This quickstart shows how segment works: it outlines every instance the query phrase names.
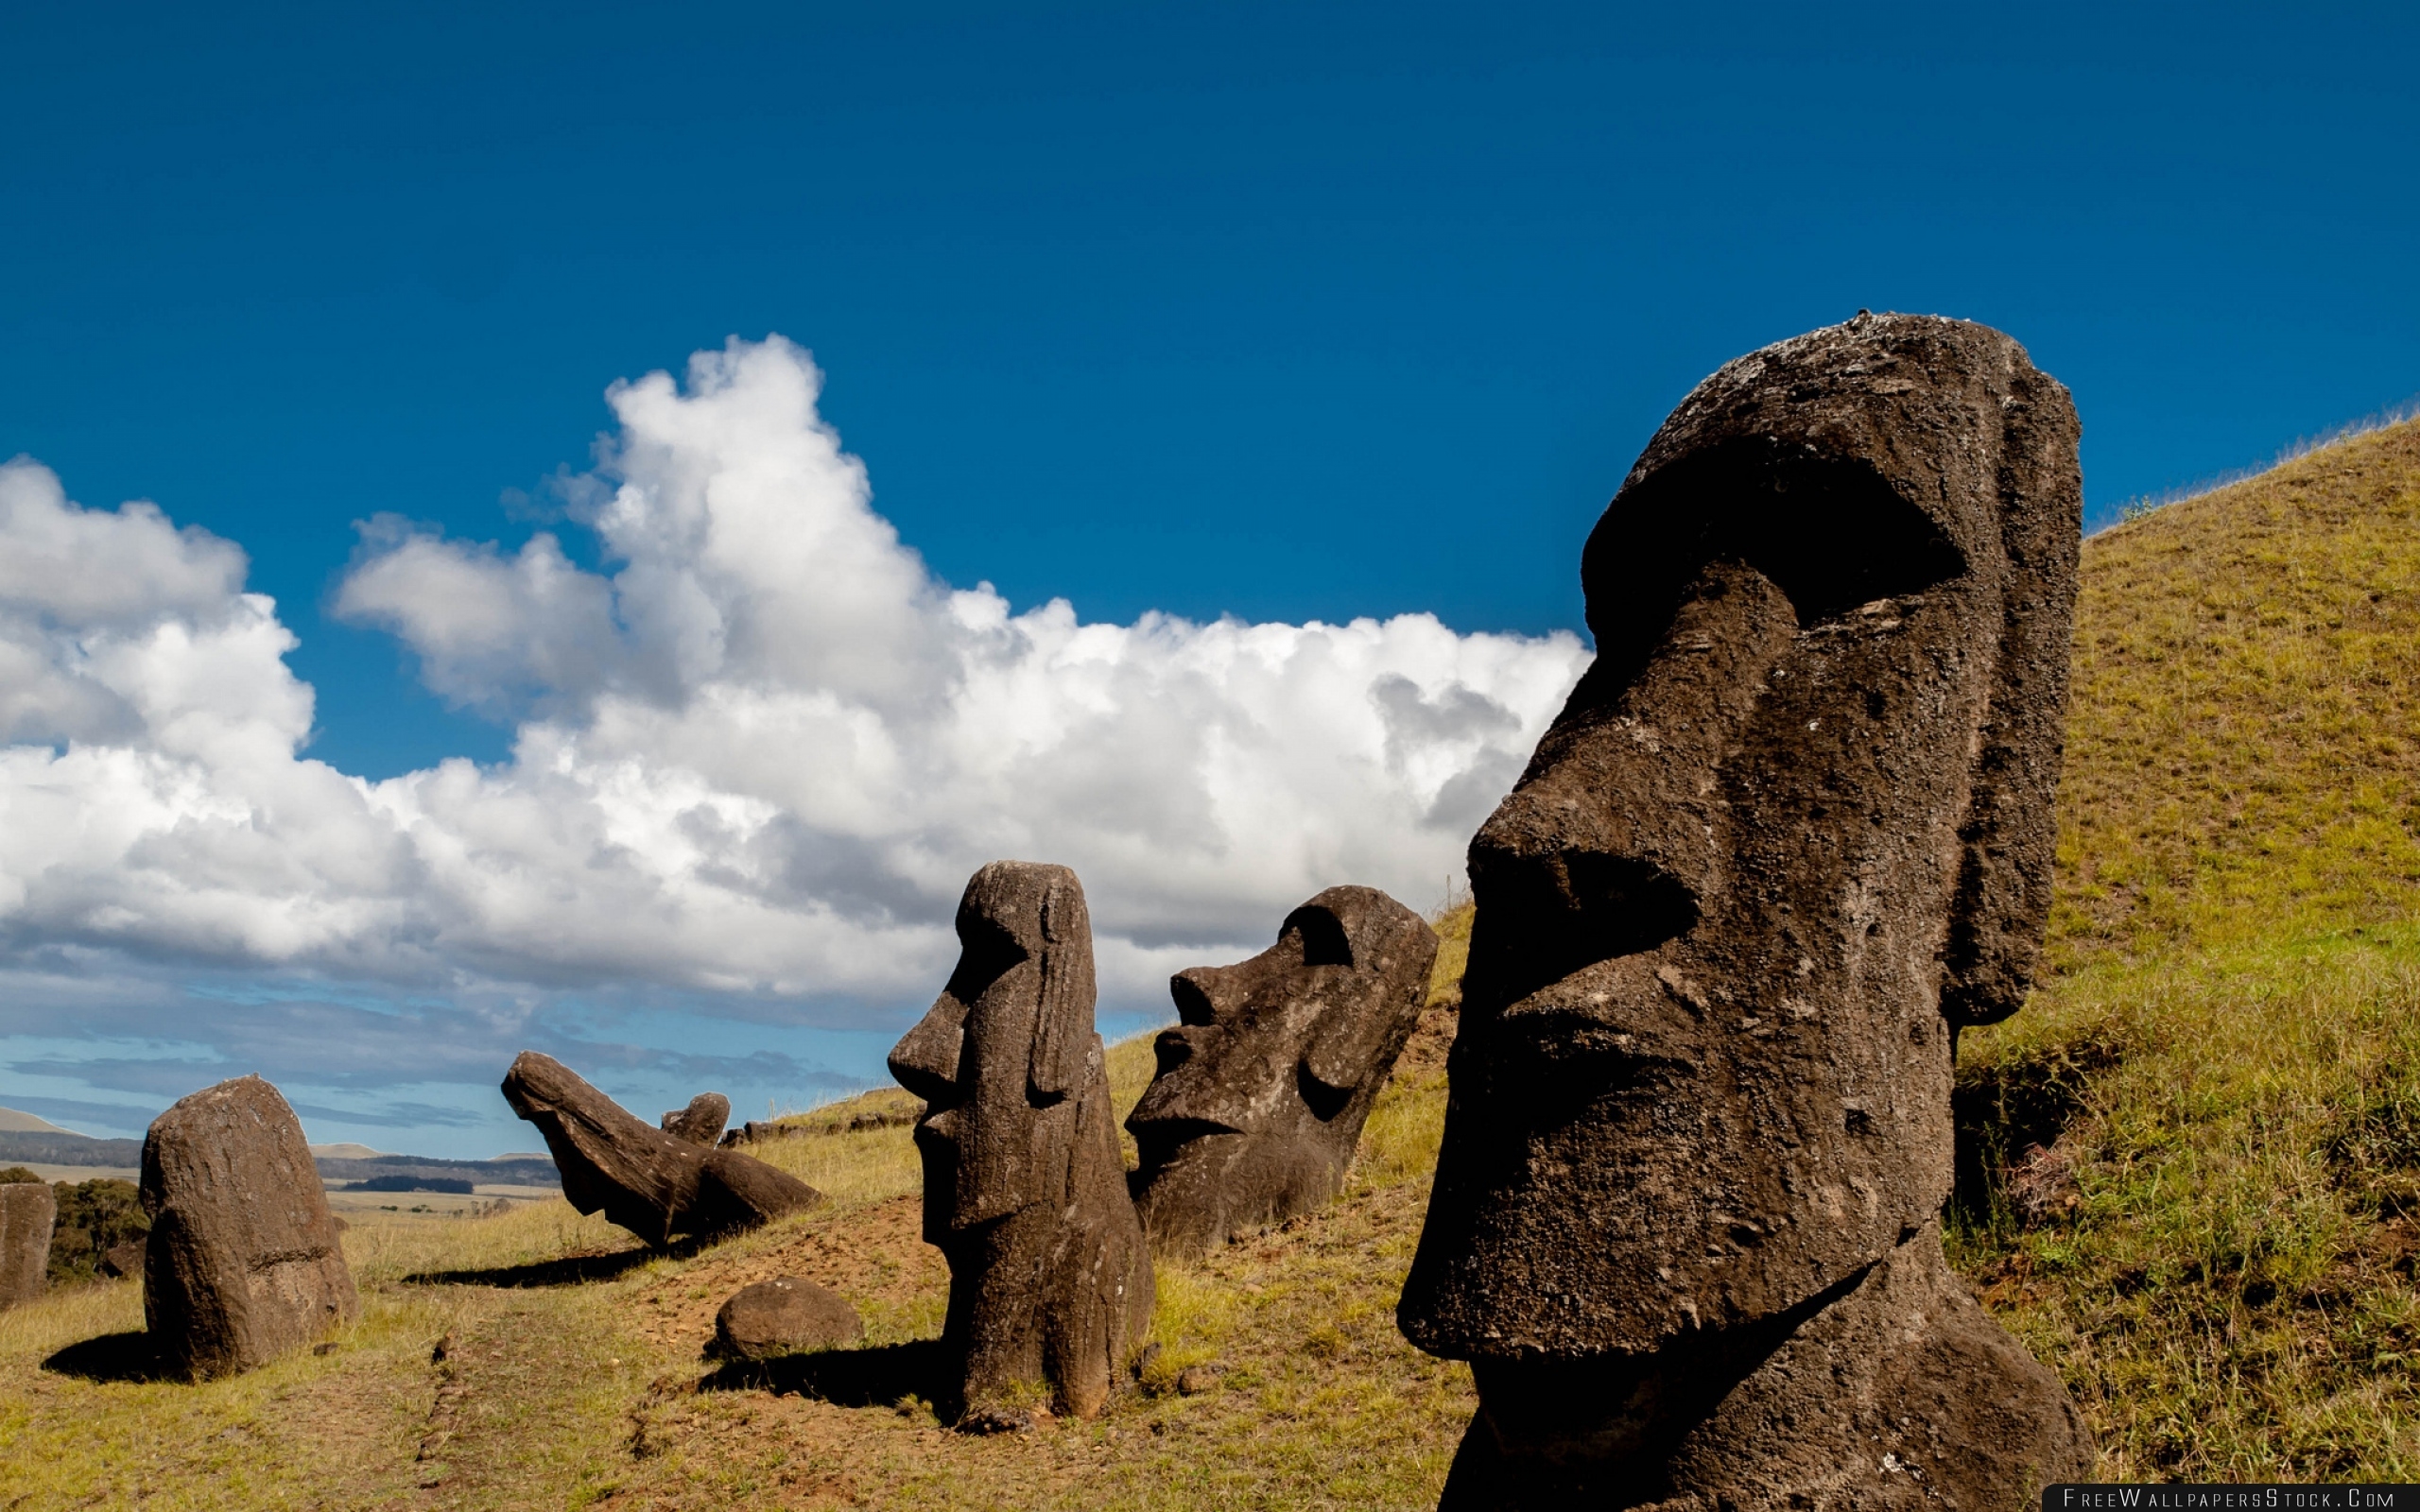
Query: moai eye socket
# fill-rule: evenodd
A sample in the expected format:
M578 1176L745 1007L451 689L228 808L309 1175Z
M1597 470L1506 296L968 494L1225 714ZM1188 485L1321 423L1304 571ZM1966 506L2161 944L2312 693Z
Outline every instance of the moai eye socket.
M1634 858L1574 851L1548 858L1500 857L1475 847L1472 857L1474 887L1485 888L1491 908L1480 916L1481 937L1472 947L1501 975L1505 1002L1512 1002L1597 962L1651 950L1691 930L1699 919L1699 902L1685 885L1651 863Z
M1964 574L1966 558L1937 523L1863 461L1814 455L1754 437L1713 446L1664 468L1624 491L1593 530L1583 555L1582 579L1591 585L1588 616L1599 656L1582 686L1594 696L1574 705L1608 700L1636 679L1659 647L1685 596L1707 563L1726 558L1746 562L1787 595L1802 628L1840 617L1873 600L1918 593Z
M963 1004L972 1005L1002 975L1029 957L1028 951L1012 935L993 920L975 916L960 922L961 954L944 991Z
M1281 933L1297 934L1302 943L1303 964L1307 967L1328 965L1351 967L1355 964L1354 954L1344 927L1334 913L1322 908L1306 905L1296 910L1288 918Z

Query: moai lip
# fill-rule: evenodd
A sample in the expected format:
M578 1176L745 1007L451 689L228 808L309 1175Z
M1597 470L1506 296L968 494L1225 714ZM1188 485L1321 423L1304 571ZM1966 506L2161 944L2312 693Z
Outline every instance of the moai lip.
M147 1327L164 1365L194 1380L254 1369L358 1314L358 1299L319 1175L299 1122L276 1088L254 1074L217 1084L182 1098L150 1125L142 1152L140 1200L151 1219L142 1269Z
M2014 1013L2035 971L2047 911L2079 536L2078 422L2066 393L1998 331L1930 317L1864 316L1737 359L1705 381L1661 427L1590 537L1581 571L1599 657L1469 851L1477 916L1435 1191L1398 1319L1415 1345L1472 1363L1482 1403L1446 1489L1449 1506L1778 1503L1799 1495L1876 1506L1937 1496L1959 1505L2012 1505L2025 1484L2082 1478L2090 1446L2059 1383L1995 1327L1942 1263L1935 1217L1952 1184L1951 1050L1955 1030Z
M1342 885L1322 892L1290 913L1271 949L1234 966L1188 969L1171 979L1181 1023L1158 1036L1156 1077L1127 1122L1141 1153L1132 1190L1155 1254L1195 1259L1235 1234L1323 1207L1340 1188L1373 1104L1419 1019L1437 949L1436 936L1420 917L1376 888Z
M1088 912L1078 878L1064 867L996 861L974 874L956 915L963 954L939 1000L890 1053L889 1067L902 1085L927 1104L913 1132L925 1170L924 1235L945 1253L952 1278L943 1345L956 1368L957 1401L942 1404L967 1425L1035 1383L1046 1386L1059 1412L1087 1418L1100 1410L1148 1326L1154 1295L1150 1252L1129 1194L1110 1102L1101 1041L1094 1029L1095 982Z
M536 1125L556 1161L565 1198L581 1213L598 1212L652 1246L666 1246L679 1236L717 1237L748 1229L821 1203L823 1194L785 1172L741 1153L646 1125L560 1062L535 1051L518 1055L502 1084L503 1094L517 1115ZM717 1134L728 1105L707 1111ZM691 1114L709 1100L722 1104L719 1094L708 1093L690 1104Z

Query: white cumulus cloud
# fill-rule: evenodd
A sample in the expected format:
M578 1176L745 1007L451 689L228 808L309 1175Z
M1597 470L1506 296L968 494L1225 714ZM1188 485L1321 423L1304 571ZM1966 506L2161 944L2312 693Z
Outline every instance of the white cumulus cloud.
M23 967L93 953L407 983L611 987L915 1003L954 957L948 915L968 873L997 856L1059 861L1078 868L1092 901L1106 988L1140 1004L1166 971L1216 948L1258 948L1287 908L1325 885L1357 881L1431 902L1588 659L1575 636L1459 635L1426 613L1331 624L1082 623L1064 599L1018 611L987 585L961 591L937 580L873 507L866 472L815 410L820 376L804 352L777 338L696 355L683 384L661 372L610 391L618 426L575 523L595 532L604 572L581 569L550 534L510 553L378 519L337 595L338 613L389 628L415 651L431 688L517 727L511 759L489 767L459 760L372 783L302 756L313 698L282 660L295 643L267 597L244 593L242 552L145 504L87 510L33 461L0 468L0 945Z

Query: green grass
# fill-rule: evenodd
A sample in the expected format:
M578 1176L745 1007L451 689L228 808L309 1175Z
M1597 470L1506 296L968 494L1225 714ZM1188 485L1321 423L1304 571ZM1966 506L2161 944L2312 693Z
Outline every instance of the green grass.
M1947 1228L1952 1257L1995 1314L2066 1381L2096 1432L2106 1478L2420 1480L2420 427L2401 426L2137 520L2086 544L2049 976L2025 1013L1961 1042L1962 1185ZM787 1271L838 1287L868 1321L866 1363L939 1332L947 1272L916 1236L918 1169L896 1091L788 1119L802 1133L754 1150L832 1194L820 1211L700 1252L647 1258L618 1230L551 1202L488 1218L362 1220L345 1236L365 1312L330 1350L201 1387L101 1378L44 1364L139 1325L139 1294L123 1281L74 1286L0 1316L0 1507L1020 1507L1070 1509L1430 1506L1472 1401L1467 1370L1411 1351L1392 1327L1443 1127L1443 1061L1472 917L1448 914L1428 1015L1377 1107L1342 1197L1327 1211L1159 1273L1151 1364L1098 1421L982 1439L949 1434L900 1380L852 1406L766 1389L699 1389L714 1306L742 1282ZM1131 1105L1151 1072L1149 1036L1110 1048L1112 1089ZM605 1270L579 1285L499 1285L573 1255Z
M2146 1479L2420 1479L2420 1296L2412 1284L2420 1204L2420 426L2408 424L2332 448L2248 482L2157 511L2086 543L2048 981L2015 1020L1963 1037L1959 1068L1970 1179L1951 1215L1952 1258L2002 1320L2062 1374L2098 1434L2104 1476ZM2003 1170L2037 1144L2066 1190L2028 1217Z

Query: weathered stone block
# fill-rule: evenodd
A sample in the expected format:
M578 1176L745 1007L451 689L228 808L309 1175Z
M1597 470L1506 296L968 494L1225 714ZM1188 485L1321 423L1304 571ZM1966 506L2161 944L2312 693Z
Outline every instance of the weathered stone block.
M659 1125L663 1131L698 1144L714 1145L719 1141L730 1115L730 1103L723 1094L710 1091L697 1095L683 1109L668 1111L662 1115Z
M33 1181L0 1182L0 1310L40 1298L46 1290L46 1270L56 1213L56 1196L48 1183Z
M785 1354L830 1348L862 1339L865 1330L856 1310L838 1293L808 1280L783 1277L744 1286L721 1306L716 1319L715 1353L730 1359L763 1360Z
M273 1086L254 1074L209 1087L180 1100L150 1125L142 1152L141 1198L151 1219L143 1268L147 1324L164 1364L193 1379L231 1374L265 1364L358 1314L358 1299L317 1171L295 1114Z

